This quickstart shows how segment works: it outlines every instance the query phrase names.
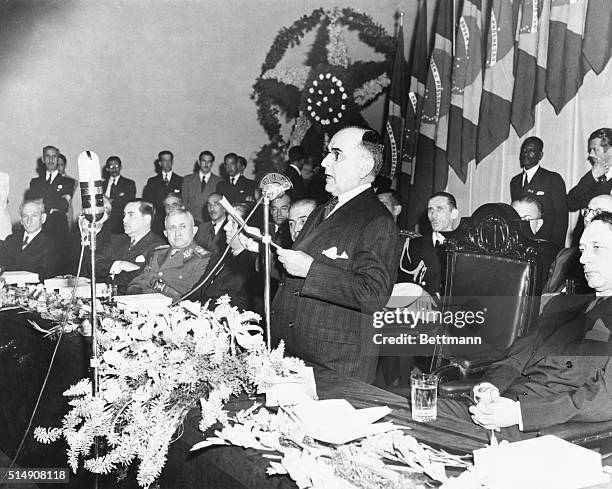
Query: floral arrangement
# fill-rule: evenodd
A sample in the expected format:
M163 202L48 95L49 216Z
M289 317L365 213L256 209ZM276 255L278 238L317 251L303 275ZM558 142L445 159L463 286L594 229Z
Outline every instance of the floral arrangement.
M445 467L467 468L472 465L462 456L451 455L441 450L436 450L419 442L413 437L397 430L367 437L363 439L339 446L324 445L307 436L300 424L291 413L291 409L280 409L276 414L256 404L250 408L239 412L220 430L215 431L214 435L195 445L191 450L198 450L209 446L230 444L265 451L264 457L271 460L267 473L271 475L288 475L294 480L299 488L323 489L374 488L413 488L430 487L432 479L444 483L453 480L446 477Z
M218 422L227 423L227 415L222 407L229 397L265 384L266 377L271 371L283 374L302 368L302 361L283 359L283 347L270 353L263 342L258 314L247 311L241 312L230 304L230 297L224 296L218 300L213 309L190 302L183 302L162 312L137 312L119 317L104 316L98 337L101 362L99 369L99 396L93 396L90 379L83 379L64 393L69 399L70 410L63 418L61 427L48 428L36 427L34 437L42 443L50 443L64 436L68 446L68 462L75 473L82 457L84 468L94 473L105 474L128 467L133 461L138 460L137 481L143 488L151 485L160 474L165 463L168 447L189 410L201 403L202 411L201 430ZM92 455L95 438L100 440L99 456Z
M355 114L375 100L389 83L384 83L391 65L396 41L367 15L350 8L333 8L328 10L318 9L294 22L291 26L282 28L273 42L262 66L261 73L253 87L252 97L257 107L258 119L273 145L285 147L286 143L281 134L281 122L278 116L283 115L287 121L295 121L289 140L292 145L299 144L311 126L322 134L329 132L349 114ZM343 35L344 29L356 31L360 40L385 57L383 62L351 62ZM282 67L278 66L288 49L300 44L302 37L318 27L317 35L304 65ZM268 150L266 144L255 157L256 167L259 161L266 160L260 155ZM329 81L333 75L337 79L333 82L314 85L314 81ZM352 98L352 88L360 94L359 98Z

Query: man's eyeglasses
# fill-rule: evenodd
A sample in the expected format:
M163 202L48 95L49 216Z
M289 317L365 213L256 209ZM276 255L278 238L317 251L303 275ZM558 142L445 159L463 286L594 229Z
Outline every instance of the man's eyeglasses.
M583 218L590 216L594 217L606 211L603 209L595 209L588 207L586 208L581 209L580 213Z

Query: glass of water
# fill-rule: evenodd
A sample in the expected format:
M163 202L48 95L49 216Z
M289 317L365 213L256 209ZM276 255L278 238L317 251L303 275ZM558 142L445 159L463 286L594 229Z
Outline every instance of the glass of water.
M411 404L412 420L420 422L427 422L435 420L437 416L437 398L438 376L434 374L411 373Z

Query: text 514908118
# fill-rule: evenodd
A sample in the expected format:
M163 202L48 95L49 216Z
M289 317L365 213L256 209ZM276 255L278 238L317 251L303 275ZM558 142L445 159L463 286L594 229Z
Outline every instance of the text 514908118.
M9 482L14 484L19 483L69 483L69 468L14 468L8 469L4 468L0 468L0 481Z

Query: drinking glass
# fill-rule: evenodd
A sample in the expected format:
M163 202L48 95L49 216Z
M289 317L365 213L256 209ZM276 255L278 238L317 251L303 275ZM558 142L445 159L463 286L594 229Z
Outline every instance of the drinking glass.
M437 416L437 396L438 376L434 374L418 373L411 373L411 404L412 420L420 422L426 422L435 420Z

